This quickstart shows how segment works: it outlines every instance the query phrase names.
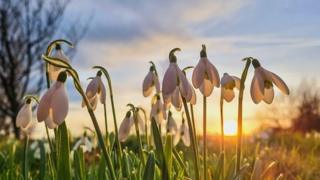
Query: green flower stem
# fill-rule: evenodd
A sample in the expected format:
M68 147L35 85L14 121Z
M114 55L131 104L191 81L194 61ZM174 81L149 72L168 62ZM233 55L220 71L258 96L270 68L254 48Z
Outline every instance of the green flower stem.
M187 103L184 97L182 97L182 99L184 107L186 114L188 124L189 128L189 131L191 138L192 147L194 159L195 168L195 172L196 178L194 179L198 180L200 179L199 168L198 155L197 151L197 147L195 138L194 131L192 127L192 124L190 115Z
M193 128L192 126L194 134L194 138L196 146L196 147L195 149L197 154L199 154L198 149L198 143L197 134L195 122L194 113L194 109L192 104L189 104L191 113L191 117ZM197 160L199 163L199 158L197 155Z
M203 96L203 165L204 163L203 176L204 178L202 179L206 180L207 178L207 126L206 124L207 120L206 122L207 118L206 115L207 115L206 111L207 111L206 109L207 105L206 98L207 97Z
M109 134L107 120L107 115L106 104L105 103L103 104L104 112L105 126L106 141L106 145L108 149L110 149Z
M121 160L122 158L122 150L120 142L118 137L118 129L116 116L114 103L113 94L111 79L109 74L107 70L104 68L100 66L95 66L92 68L99 69L104 73L104 74L107 80L108 85L109 89L111 103L112 109L113 118L114 122L115 135L115 139L117 144L118 153L120 157ZM121 168L121 161L119 161L120 165Z
M80 83L77 78L72 75L73 78L76 86L78 87L77 89L84 100L85 103L89 114L92 121L97 134L98 139L100 146L101 149L105 158L109 171L110 171L111 179L116 179L116 177L113 165L109 154L104 143L103 137L100 129L96 118L91 106L82 88L81 87ZM72 74L71 72L70 74Z
M237 157L236 162L236 173L238 174L240 172L241 160L242 140L242 119L243 113L242 115L243 107L243 95L245 86L245 82L247 75L249 67L250 67L251 61L253 59L252 57L248 57L248 58L243 59L243 61L246 61L245 67L242 73L241 78L239 94L238 107L238 122L237 141L237 146L236 153Z
M142 143L140 134L139 130L139 126L137 118L137 112L136 109L134 113L133 111L134 120L135 128L138 141L139 147L139 151L143 166L144 164L145 166L145 161L143 151Z
M148 130L148 126L147 117L146 113L144 109L140 107L137 108L142 111L144 116L145 128L145 132L147 147L147 149L150 149L149 143Z
M225 158L225 153L224 136L224 123L223 106L223 99L222 88L224 87L221 87L220 102L220 124L221 128L220 143L220 154L223 153L222 162L222 172L221 174L223 180L224 178L224 174L225 166L224 168Z
M23 171L23 175L25 180L29 179L28 178L28 149L29 141L29 137L27 134L25 138L24 153L24 158Z

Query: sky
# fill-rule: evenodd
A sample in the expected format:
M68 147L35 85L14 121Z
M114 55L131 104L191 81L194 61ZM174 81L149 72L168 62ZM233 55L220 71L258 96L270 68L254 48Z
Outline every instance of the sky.
M149 69L149 61L155 62L161 81L168 64L168 52L178 46L183 51L175 53L180 67L195 66L199 60L199 54L202 44L206 45L209 60L216 66L221 77L226 72L240 77L244 64L240 59L249 56L259 59L263 67L279 75L288 85L292 92L305 78L319 78L320 56L320 1L314 0L227 0L206 0L202 1L194 0L177 1L167 0L158 1L154 0L143 1L139 0L73 0L67 7L63 26L68 28L68 24L76 22L82 24L89 22L88 31L76 48L76 53L72 60L73 67L78 70L84 89L88 83L86 79L96 73L91 67L95 65L104 66L110 73L113 84L118 126L124 117L127 110L126 104L130 102L138 106L143 106L149 113L151 100L142 96L142 82ZM93 127L87 111L81 108L81 99L69 80L67 85L70 101L70 109L67 119L67 125L75 127L73 133L77 135L84 126ZM253 69L250 70L246 84L244 103L244 123L245 133L259 126L260 121L255 117L257 111L267 105L263 103L255 105L250 98L249 89L253 74ZM208 97L208 132L213 133L219 133L219 103L220 89L215 89L212 96ZM237 98L231 103L225 105L225 120L237 120ZM197 128L201 130L202 97L198 91L196 110ZM100 104L96 113L101 127L103 127L103 108ZM108 110L109 127L113 128L110 105ZM179 113L175 113L175 118L180 125L181 119ZM276 89L276 96L283 96L280 91ZM44 128L38 128L38 134L42 134ZM279 103L277 97L273 103ZM188 71L189 80L192 72Z

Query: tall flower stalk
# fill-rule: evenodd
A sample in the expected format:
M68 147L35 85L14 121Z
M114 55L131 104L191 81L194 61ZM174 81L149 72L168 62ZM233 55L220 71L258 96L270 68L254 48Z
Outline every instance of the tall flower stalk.
M140 112L141 110L144 116L145 133L146 139L147 149L151 148L150 147L149 144L148 129L148 121L147 117L146 112L142 107L137 107L137 108Z
M45 56L49 56L50 55L52 51L56 46L58 44L60 45L62 43L66 44L70 47L73 47L73 44L70 42L66 40L62 39L58 39L53 41L48 45L48 46L45 53ZM49 133L48 127L45 123L45 128L48 142L50 149L54 156L54 159L56 159L56 156L52 141L51 140ZM45 69L46 79L47 89L49 89L51 85L50 77L49 72L49 63L45 62Z
M104 67L100 66L95 66L92 68L101 70L101 71L105 76L106 77L109 89L110 98L112 110L113 118L115 133L115 140L117 144L118 155L120 156L120 159L122 159L122 150L121 145L119 139L118 127L117 122L115 110L113 94L111 79L111 78L108 72ZM120 165L121 168L121 161L119 161Z
M220 140L220 154L224 153L223 154L222 165L222 171L221 175L223 179L224 177L224 166L225 156L225 152L224 135L224 117L223 110L224 112L223 107L223 93L222 95L223 90L221 87L220 102L220 127L221 131Z
M142 163L144 166L145 162L143 152L143 150L141 138L139 128L138 113L139 109L137 108L132 104L128 104L127 107L128 105L131 109L133 116L135 128L138 141L139 147L139 151Z
M252 57L248 57L243 59L246 63L243 71L241 76L239 93L238 106L238 116L237 135L237 140L236 159L236 174L238 174L240 170L241 162L242 143L242 132L243 110L243 96L245 85L245 81L247 76L248 70L253 59Z
M210 62L207 56L206 46L202 44L202 49L200 52L200 58L199 62L195 68L194 69L192 77L192 82L195 88L199 88L200 91L203 95L203 164L204 168L203 170L204 180L208 179L207 178L207 97L211 95L214 88L214 86L219 87L220 85L220 80L218 72L214 65Z
M82 87L81 86L78 74L72 67L71 65L64 61L60 59L46 56L47 55L42 56L45 61L51 65L62 68L66 69L67 73L72 76L74 84L74 85L76 89L82 97L87 108L89 114L94 126L98 138L99 144L106 161L108 169L110 173L111 179L116 179L116 177L113 165L109 154L106 148L102 134L100 129L95 115L93 111L93 109Z

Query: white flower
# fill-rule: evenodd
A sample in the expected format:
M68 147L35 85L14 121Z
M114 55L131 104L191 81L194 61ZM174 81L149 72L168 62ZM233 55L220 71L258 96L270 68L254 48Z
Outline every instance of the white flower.
M145 78L144 77L143 86L143 96L146 97L150 96L154 88L156 89L156 93L160 93L160 85L158 77L155 71L155 70L154 66L151 66L149 71Z
M214 86L219 87L220 85L220 80L218 72L214 65L208 60L206 52L206 48L205 45L202 45L202 49L200 53L200 57L201 57L198 64L197 65L194 69L192 76L192 80L193 86L197 89L199 88L202 94L207 97L210 96L213 90Z
M188 146L186 147L190 146L190 137L189 130L185 123L185 121L186 120L182 119L182 123L180 127L180 135L183 142L185 146Z
M131 115L131 111L128 111L126 114L125 118L124 119L121 123L119 129L119 137L118 137L121 142L124 142L128 137L130 133L132 127L134 123L134 120L132 116Z
M141 111L137 108L136 113L136 118L138 125L139 128L141 132L140 133L142 132L143 134L145 131L145 123L147 123L143 121L141 117L139 112Z
M157 95L159 94L155 95L152 101L153 101L152 104L150 115L150 120L153 117L157 123L157 124L161 124L162 122L162 120L166 119L166 111L165 106L162 102L159 95Z
M25 103L21 108L18 113L16 119L16 126L19 128L23 129L27 129L30 125L32 121L32 112L31 99L27 99Z
M271 104L274 98L274 92L273 85L275 85L279 88L281 92L287 95L289 95L289 89L283 80L277 75L267 70L262 67L261 66L258 60L254 59L252 62L253 67L254 66L255 70L254 75L251 86L251 96L253 101L257 104L262 101L262 100L268 104Z
M73 149L73 151L77 150L80 146L83 148L83 152L91 152L93 148L93 144L92 143L86 135L83 136L77 141L73 147L72 151Z
M98 71L96 77L93 78L88 85L86 89L86 95L90 103L93 110L95 110L97 106L98 101L99 99L101 104L106 104L106 90L104 84L101 79L101 75L102 75L101 71ZM85 105L84 99L82 102L82 107L86 106Z
M240 89L240 81L241 81L238 77L234 76L230 76L228 73L224 73L224 74L221 80L222 94L223 98L228 102L231 102L234 98L235 97L234 88Z
M189 85L186 77L184 74L178 66L176 61L178 60L174 54L175 51L180 51L180 49L178 48L174 48L176 49L171 50L169 56L170 63L168 68L165 73L162 85L162 93L164 101L165 104L169 104L171 102L173 105L178 111L181 110L182 104L181 96L185 98L188 102L191 100L186 98L188 97Z
M179 141L179 135L181 134L179 134L177 125L175 121L172 116L172 112L170 110L168 113L168 119L166 127L167 129L167 133L172 135L173 139L173 144L176 145Z
M53 54L52 53L51 57L60 59L61 60L68 63L70 62L69 58L66 56L61 48L61 45L60 44L56 44L55 50ZM50 79L55 81L55 79L56 81L59 74L63 69L62 69L59 67L54 66L49 64L48 67L49 77Z
M67 76L66 72L62 71L59 75L57 80L43 96L40 101L38 108L37 114L37 118L39 122L45 121L45 123L48 127L52 129L63 123L68 113L69 106L67 94L65 88L64 83L67 77Z

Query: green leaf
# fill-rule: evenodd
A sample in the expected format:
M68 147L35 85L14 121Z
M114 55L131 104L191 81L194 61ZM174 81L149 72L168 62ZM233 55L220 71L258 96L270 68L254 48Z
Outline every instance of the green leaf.
M159 158L161 169L160 167L162 175L162 179L166 180L169 179L168 169L168 165L167 167L164 153L164 151L161 136L156 122L154 118L152 118L152 129L154 141L156 148L157 157Z
M65 122L64 122L59 126L58 131L58 143L59 141L58 148L58 162L57 179L71 180L71 168L69 155L70 151L69 141L67 128Z
M228 169L226 175L225 180L229 180L233 178L235 173L235 166L236 160L236 156L234 156L231 160L228 166Z
M222 173L223 169L222 169L224 161L224 153L222 152L219 156L219 157L216 168L215 169L213 179L220 179L220 177Z
M147 161L146 166L144 171L143 180L153 180L155 176L155 157L153 152L152 150L149 154Z
M172 153L173 155L172 151L173 147L172 135L167 135L166 139L165 148L165 158L168 171L168 176L169 174L170 179L172 179L172 159L173 161Z
M46 175L46 154L44 144L42 140L39 140L38 143L39 143L40 153L40 175L39 175L41 180L45 180L44 179Z
M122 157L122 165L123 177L128 178L129 180L131 171L130 164L128 154L126 150L125 150Z
M85 167L85 163L83 151L81 147L77 149L74 153L74 160L73 164L75 172L75 176L77 180L85 180L86 178L85 174L86 172Z

